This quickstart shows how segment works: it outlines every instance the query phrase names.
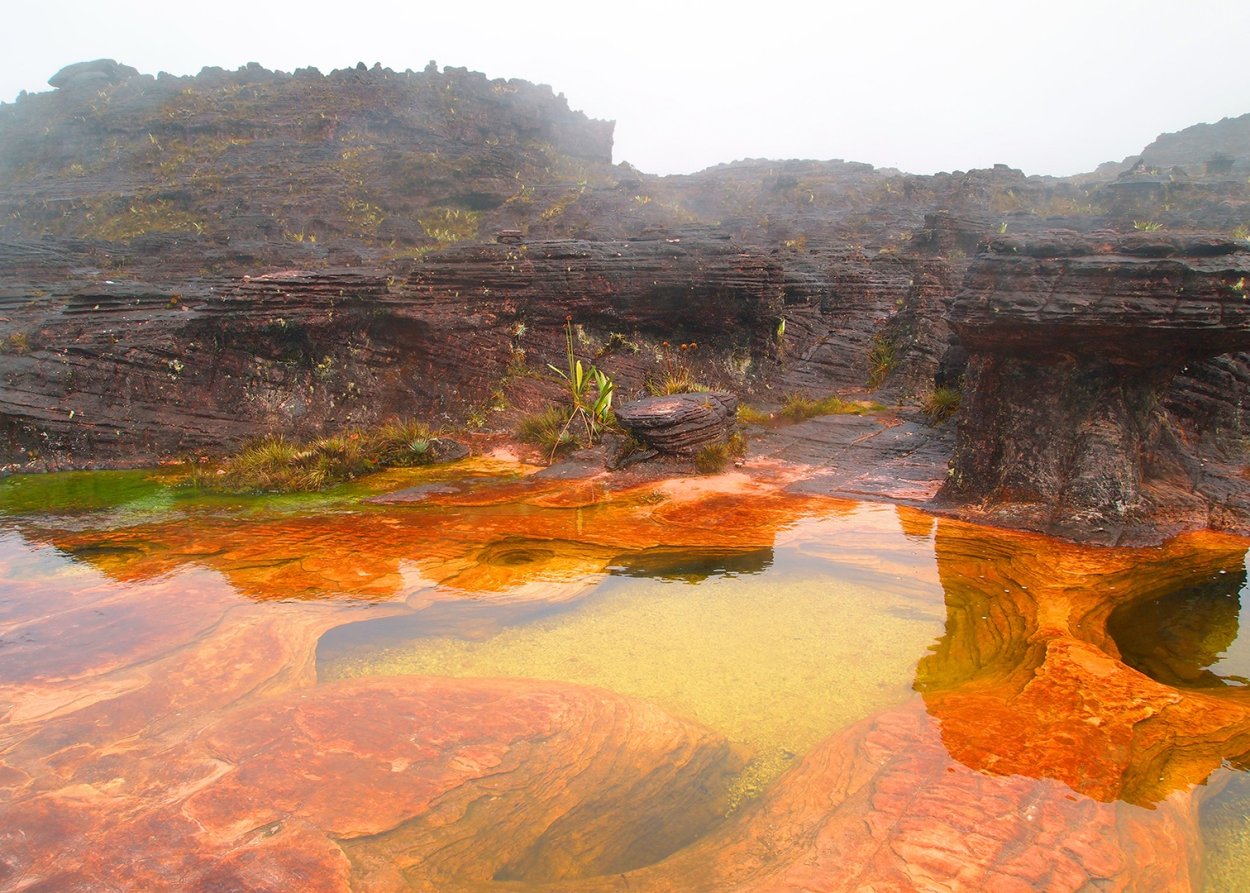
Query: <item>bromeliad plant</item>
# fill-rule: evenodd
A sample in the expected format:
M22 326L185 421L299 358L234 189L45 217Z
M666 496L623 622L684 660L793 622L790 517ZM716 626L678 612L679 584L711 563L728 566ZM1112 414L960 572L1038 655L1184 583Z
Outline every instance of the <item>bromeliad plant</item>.
M563 379L569 395L569 413L552 452L552 459L559 444L574 436L572 432L575 427L585 430L584 446L589 446L598 440L605 429L612 424L611 405L615 390L615 385L607 374L593 365L585 365L575 356L572 317L566 317L565 330L567 371L548 363L548 367Z

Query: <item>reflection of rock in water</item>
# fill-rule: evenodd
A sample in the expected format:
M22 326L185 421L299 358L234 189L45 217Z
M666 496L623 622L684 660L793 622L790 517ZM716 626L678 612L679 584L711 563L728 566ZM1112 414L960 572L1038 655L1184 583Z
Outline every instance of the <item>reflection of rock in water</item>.
M1120 659L1107 618L1144 612L1151 637L1197 597L1203 611L1198 617L1176 618L1177 630L1171 632L1175 661L1199 671L1235 636L1239 575L1226 572L1243 565L1245 542L1211 535L1184 538L1152 550L1096 550L1025 535L994 533L953 522L940 522L935 546L947 607L946 632L918 666L916 684L931 714L940 721L943 741L952 756L968 767L996 774L1058 779L1089 798L1151 806L1206 781L1212 771L1250 751L1250 703L1216 694L1219 689L1179 691L1128 668ZM1211 590L1210 580L1232 578Z
M1150 600L1122 605L1108 617L1107 629L1128 665L1165 684L1184 687L1212 688L1247 685L1246 668L1232 665L1223 658L1237 640L1239 629L1240 593L1246 581L1244 566L1232 572L1221 571L1199 585L1186 587Z
M733 576L759 573L771 567L773 562L773 548L766 547L752 550L712 550L693 548L658 548L622 555L616 558L608 569L612 575L696 582L715 576Z

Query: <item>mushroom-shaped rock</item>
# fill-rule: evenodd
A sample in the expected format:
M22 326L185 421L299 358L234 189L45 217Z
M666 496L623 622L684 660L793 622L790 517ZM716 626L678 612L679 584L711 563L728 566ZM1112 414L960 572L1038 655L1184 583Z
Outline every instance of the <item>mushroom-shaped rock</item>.
M1158 410L1164 390L1186 363L1250 347L1250 252L1220 236L1137 233L1127 236L1051 232L1027 238L997 237L984 244L950 310L949 321L969 355L956 450L943 498L964 503L980 503L997 522L1107 543L1133 537L1134 526L1177 507L1169 502L1203 503L1167 419Z
M138 74L137 69L119 63L111 59L99 59L66 65L48 80L49 85L59 89L63 88L96 89L123 81Z
M616 411L617 422L632 435L663 454L692 455L705 445L724 442L736 427L737 397L729 392L701 392L649 397L620 406Z

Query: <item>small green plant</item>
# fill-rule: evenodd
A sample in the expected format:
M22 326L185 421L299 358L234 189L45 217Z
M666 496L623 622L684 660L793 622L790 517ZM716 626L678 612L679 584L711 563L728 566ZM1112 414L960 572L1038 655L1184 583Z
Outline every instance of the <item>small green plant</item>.
M654 396L662 396L680 393L693 393L709 391L708 387L697 380L691 367L689 359L698 349L698 342L681 343L675 352L668 341L661 343L660 358L661 367L658 375L647 379L646 384L647 391Z
M1163 229L1163 223L1155 221L1138 221L1134 220L1133 225L1134 229L1138 231L1153 232Z
M551 364L547 366L564 381L569 397L569 415L564 427L564 432L570 432L574 426L585 430L584 446L589 446L598 440L604 430L613 423L611 408L615 385L606 373L592 365L585 365L576 357L574 347L574 329L571 317L566 317L565 329L567 372Z
M883 335L877 334L873 339L869 349L868 360L869 373L867 385L870 389L875 389L881 386L889 375L895 365L895 353L893 344Z
M569 414L564 406L551 406L541 412L521 418L518 428L518 436L521 440L535 445L550 457L571 446L575 442L569 430Z
M765 425L773 420L773 415L748 404L739 404L737 411L737 419L740 424L747 425Z
M944 386L936 388L925 396L921 402L921 407L931 425L938 425L950 418L958 411L961 400L961 394L958 389Z
M1250 241L1250 225L1244 224L1239 224L1233 231L1231 236L1235 239L1245 241Z
M428 425L413 419L394 419L386 422L377 430L368 435L366 442L369 452L379 465L390 467L408 467L428 464L433 458L432 448L434 437Z
M719 473L725 469L732 460L742 458L746 453L746 439L739 433L735 433L724 442L708 444L701 448L695 455L694 460L696 468L700 473L707 474Z

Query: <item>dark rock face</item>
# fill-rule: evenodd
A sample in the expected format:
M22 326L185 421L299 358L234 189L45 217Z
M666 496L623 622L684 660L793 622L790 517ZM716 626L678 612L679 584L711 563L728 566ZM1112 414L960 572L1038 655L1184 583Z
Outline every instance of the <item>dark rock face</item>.
M1242 175L1244 117L1160 138L1137 162L1073 178L1032 177L1005 165L921 177L850 161L743 161L664 179L612 162L612 124L579 114L549 88L453 68L398 72L364 65L332 72L204 69L197 77L148 76L108 59L69 65L51 78L55 90L0 104L0 465L10 469L146 463L180 453L215 453L268 431L310 437L398 415L503 428L552 398L545 365L563 365L565 319L576 327L578 356L612 374L622 404L662 371L666 341L700 344L688 361L697 381L765 403L793 391L884 390L882 402L918 397L939 386L1009 374L988 364L1040 362L1081 400L1044 411L1056 438L1045 459L1021 455L1047 478L1085 480L1065 459L1086 439L1145 456L1075 501L1170 506L1187 523L1238 527L1244 487L1223 471L1243 453L1250 356L1229 354L1243 342L1199 287L1231 257L1225 237L1179 243L1148 230L1221 229L1227 234L1250 219L1250 185ZM1035 499L1067 498L1065 485L1029 489L1010 471L1001 486L984 482L1016 461L1007 448L983 460L961 451L958 468L977 472L965 498L1025 501L1011 523L1057 529ZM965 427L984 445L1012 439L975 418L984 394L964 400ZM977 262L958 311L948 315L980 240L992 236L993 261ZM1118 304L1086 300L1113 280L1124 285ZM1016 398L1043 412L1025 367ZM1187 482L1165 498L1138 475ZM996 296L978 307L968 295Z
M737 397L725 392L702 392L649 397L616 408L616 420L630 433L654 449L667 454L692 455L706 445L724 442L736 427Z
M951 310L950 322L969 355L966 390L951 477L943 494L960 502L979 502L1003 522L1111 543L1134 536L1134 527L1163 517L1207 512L1203 481L1185 470L1202 464L1181 446L1181 437L1160 408L1167 388L1181 369L1204 358L1250 346L1250 305L1246 292L1250 253L1226 239L1145 234L1099 240L1059 232L1036 240L994 239L975 263Z
M122 280L68 288L32 305L18 293L6 304L0 335L23 346L4 357L0 409L6 441L0 448L2 461L108 461L117 456L217 452L266 430L301 436L373 423L389 415L452 418L508 374L561 362L565 316L577 319L580 355L592 355L623 385L635 389L656 365L655 345L669 338L701 341L710 355L740 356L745 367L767 364L781 299L780 270L766 257L724 242L671 244L660 241L464 246L431 256L406 280L361 268L282 272L234 280L203 280L176 286Z

